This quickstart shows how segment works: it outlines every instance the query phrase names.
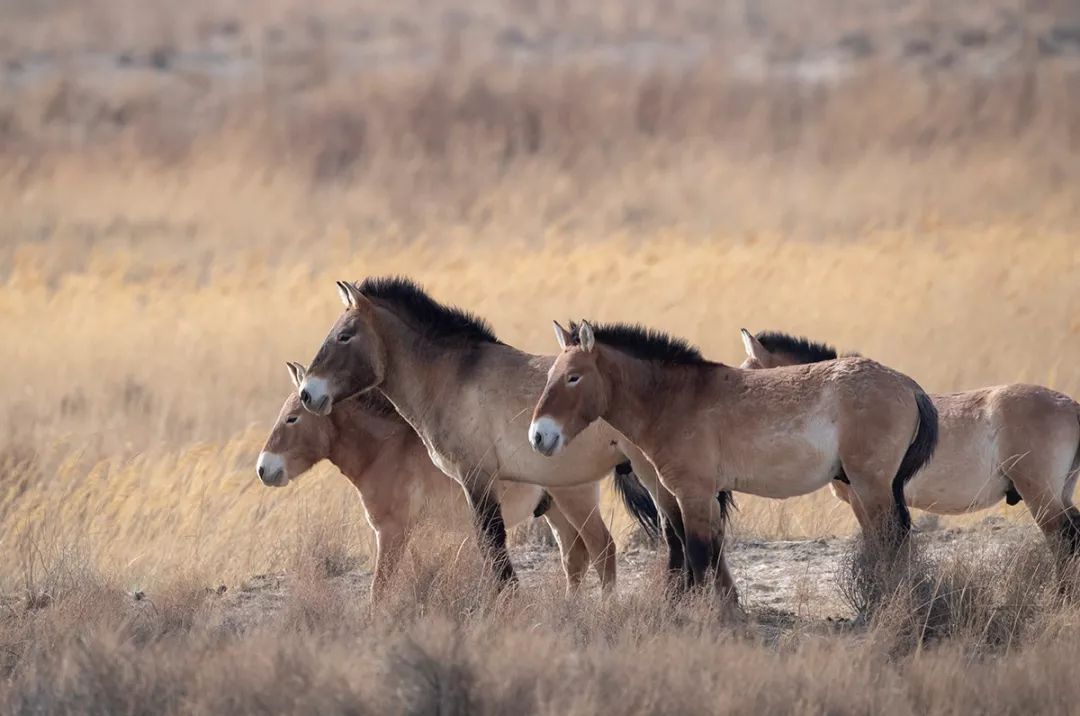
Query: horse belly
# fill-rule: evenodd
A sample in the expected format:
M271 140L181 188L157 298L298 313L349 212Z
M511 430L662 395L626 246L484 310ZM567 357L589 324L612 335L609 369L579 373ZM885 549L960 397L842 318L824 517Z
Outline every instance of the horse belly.
M808 494L828 484L839 472L838 435L836 425L828 419L812 420L788 430L779 430L756 440L741 451L740 459L732 466L733 490L773 498L785 498Z
M910 507L938 514L960 514L988 508L1002 500L1009 484L998 463L996 442L990 430L943 429L934 455L924 468L914 476L905 488L905 498Z

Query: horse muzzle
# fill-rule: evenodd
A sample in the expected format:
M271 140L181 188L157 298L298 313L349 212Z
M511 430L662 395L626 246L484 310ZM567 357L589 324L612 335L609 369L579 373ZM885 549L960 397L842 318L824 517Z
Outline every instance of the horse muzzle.
M299 398L305 409L316 415L325 416L331 412L333 405L327 382L323 379L306 377L299 389Z
M289 481L285 468L284 460L277 454L264 452L260 454L257 463L257 473L260 480L264 485L272 487L283 487L287 485Z
M561 426L549 417L542 417L532 422L529 431L529 442L533 449L541 454L549 457L554 455L564 447L565 443L562 432Z

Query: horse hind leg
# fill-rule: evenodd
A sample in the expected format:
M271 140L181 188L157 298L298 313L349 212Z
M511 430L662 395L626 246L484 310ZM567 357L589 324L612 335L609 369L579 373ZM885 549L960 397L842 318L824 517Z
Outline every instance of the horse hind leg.
M1075 560L1080 553L1080 511L1065 498L1062 490L1057 489L1049 480L1038 480L1026 475L1013 480L1017 490L1039 528L1056 554L1059 564L1063 566Z
M1077 447L1078 431L1073 429L1071 434L1046 430L1045 434L1055 437L1034 447L1032 437L1026 436L1003 440L1001 454L1017 456L1003 461L1002 471L1022 498L1039 527L1055 551L1060 566L1067 566L1080 556L1080 512L1072 503L1072 493L1080 466L1080 451Z
M925 394L919 393L915 399L918 412L918 421L913 439L900 450L896 433L868 435L852 431L852 438L841 444L841 475L847 478L847 490L849 501L866 537L894 555L906 541L911 530L911 517L906 502L905 489L909 481L926 463L932 455L937 443L938 418L936 409ZM837 481L833 480L835 492L839 493ZM890 460L890 445L895 451ZM868 450L867 445L881 446Z
M938 442L939 418L937 409L928 395L919 388L914 396L917 417L914 437L906 446L893 471L881 472L881 455L869 463L861 476L872 478L856 484L855 477L845 460L841 459L841 467L857 497L863 500L870 521L880 525L878 537L887 548L895 552L906 542L911 530L911 515L906 503L905 488L911 479L932 457ZM892 519L878 515L884 504L888 504L893 515ZM886 485L891 495L891 500L878 495Z
M910 516L906 520L901 517L897 508L897 497L892 488L890 475L879 475L874 477L872 473L865 477L860 473L848 469L850 484L844 486L847 499L860 525L863 536L871 544L883 548L887 553L895 554L906 538L910 529ZM907 515L906 502L902 509Z
M1064 596L1072 598L1076 596L1076 586L1077 570L1080 564L1080 513L1075 506L1066 503L1059 494L1018 481L1017 488L1034 519L1037 525L1043 533L1052 555L1059 592Z

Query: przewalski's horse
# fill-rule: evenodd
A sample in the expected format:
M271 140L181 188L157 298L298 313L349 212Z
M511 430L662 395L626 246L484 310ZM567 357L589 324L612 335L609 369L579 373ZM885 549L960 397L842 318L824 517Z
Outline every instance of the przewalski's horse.
M463 487L499 579L515 579L507 550L504 519L494 485L498 481L524 482L545 486L563 513L580 533L591 555L601 555L601 582L606 591L615 587L615 546L596 509L581 511L585 499L572 499L577 493L594 494L599 480L630 456L634 471L648 483L651 467L611 427L602 424L584 433L574 448L555 461L546 460L532 451L524 440L529 412L543 385L553 357L529 355L499 341L484 321L464 311L437 303L413 282L403 278L369 278L359 286L339 281L338 289L346 310L337 320L313 360L299 392L303 407L318 415L326 415L341 401L374 388L389 400L420 437L434 463Z
M930 396L938 411L940 437L933 459L905 487L907 505L938 514L955 514L985 509L1004 499L1011 505L1023 500L1050 543L1059 542L1071 555L1080 552L1080 511L1073 505L1072 495L1080 468L1080 404L1067 396L1041 386L1014 384ZM777 332L763 332L753 336L743 328L742 335L747 355L743 368L771 368L833 360L838 354L831 346ZM834 494L851 503L850 487L841 480L832 482Z
M723 559L723 524L714 495L725 489L774 498L784 498L809 493L829 483L841 470L849 477L863 528L871 536L900 540L910 530L910 517L903 500L903 485L931 457L936 441L937 415L928 397L912 379L867 359L857 358L769 371L748 371L705 360L698 350L684 341L642 327L622 325L593 327L586 322L567 331L554 324L562 351L553 364L530 426L529 440L541 454L556 455L575 446L577 436L600 418L608 422L643 451L679 504L686 536L687 558L695 583L704 584L707 569L715 566L717 588L734 597L734 586Z
M458 527L466 520L470 510L460 487L433 465L421 440L387 400L373 391L340 402L329 416L312 415L303 409L295 391L287 399L257 461L258 478L268 486L283 487L325 458L335 465L358 490L368 522L377 535L377 551L371 597L377 599L397 568L412 529L427 518ZM553 530L561 552L569 593L577 589L591 561L584 540L542 488L531 484L499 482L496 487L508 526L543 515ZM638 512L649 507L634 503L647 497L626 464L616 471L615 487L624 500L636 508L635 516L648 520ZM598 509L598 494L574 494L565 499L594 498L577 508L581 513ZM288 363L289 374L298 389L306 372L301 364Z

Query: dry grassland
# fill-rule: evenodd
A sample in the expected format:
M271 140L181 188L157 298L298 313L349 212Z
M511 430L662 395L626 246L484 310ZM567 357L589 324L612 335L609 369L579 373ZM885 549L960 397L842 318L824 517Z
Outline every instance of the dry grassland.
M617 603L565 602L551 570L511 596L496 596L454 537L428 536L388 602L370 613L352 576L365 570L373 542L352 488L326 464L283 491L265 490L254 477L254 458L288 389L285 360L308 361L340 309L332 281L398 272L418 278L435 296L486 316L504 340L535 353L554 351L549 319L635 320L690 338L717 360L740 362L739 328L789 330L875 357L940 392L1010 381L1038 382L1080 397L1080 18L1071 2L924 3L760 2L595 3L321 3L318 12L294 1L189 3L7 2L0 16L0 417L0 705L15 712L596 712L896 713L1067 712L1077 696L1077 612L1059 603L1038 548L1025 544L932 559L936 599L907 582L866 622L839 625L750 607L750 625L733 625L703 599L670 604L655 597L658 573L636 574ZM741 498L736 539L801 539L850 534L850 511L825 491L787 502ZM622 508L604 503L621 545L638 544ZM283 574L280 600L260 596L254 574ZM1000 506L994 512L1030 527L1024 508ZM516 534L517 548L533 550L537 529ZM985 514L944 521L977 529Z

